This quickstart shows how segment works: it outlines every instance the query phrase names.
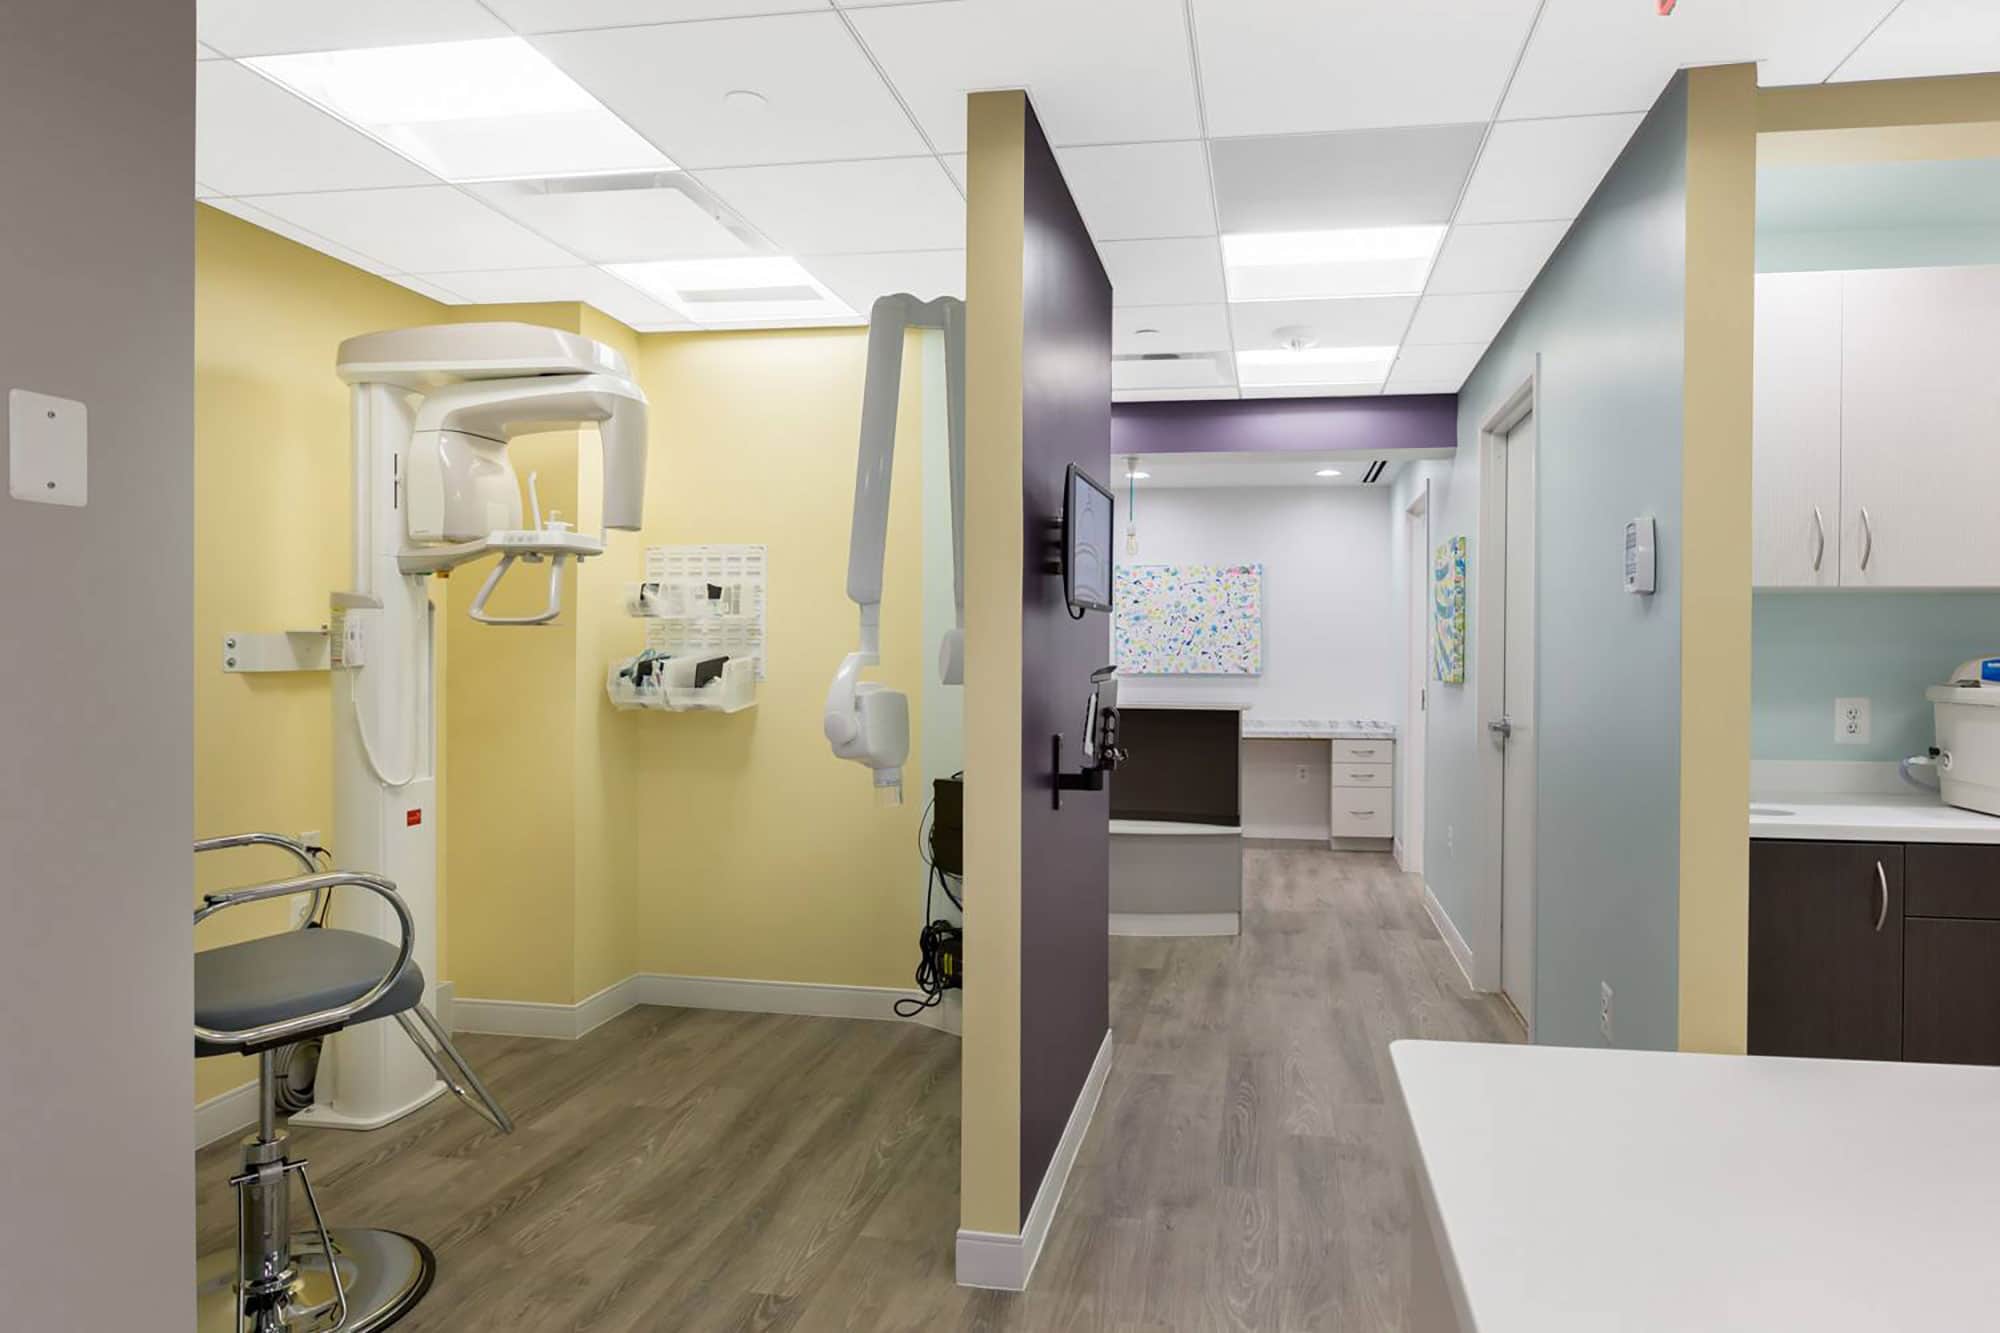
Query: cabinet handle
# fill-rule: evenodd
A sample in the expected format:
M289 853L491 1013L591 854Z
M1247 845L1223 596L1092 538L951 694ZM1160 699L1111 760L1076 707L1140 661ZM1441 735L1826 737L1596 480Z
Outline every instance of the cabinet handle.
M1821 508L1816 505L1812 507L1815 527L1816 545L1812 563L1812 570L1816 573L1821 570L1826 544L1826 534Z
M1355 781L1364 783L1370 780L1373 775L1366 773L1351 773L1350 775Z
M1360 818L1371 818L1375 816L1376 812L1372 810L1363 811L1357 810L1349 812L1351 817Z
M1873 539L1872 521L1866 506L1861 506L1859 512L1864 538L1864 546L1860 561L1860 569L1864 571L1868 569L1872 557Z
M1375 756L1376 751L1373 749L1361 749L1357 748L1351 752L1357 757L1366 758Z
M1876 864L1879 895L1878 913L1874 928L1877 933L1881 932L1885 924L1889 906L1889 886L1884 865L1879 859Z

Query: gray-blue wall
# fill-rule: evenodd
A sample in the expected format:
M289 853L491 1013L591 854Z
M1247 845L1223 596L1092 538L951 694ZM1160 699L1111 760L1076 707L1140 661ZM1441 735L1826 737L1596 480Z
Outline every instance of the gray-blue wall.
M1433 490L1432 540L1470 535L1478 561L1479 436L1482 423L1539 364L1538 712L1540 727L1535 1011L1539 1041L1599 1045L1599 982L1615 988L1617 1045L1668 1049L1676 1044L1680 689L1680 538L1685 284L1686 83L1683 75L1670 84L1460 393L1457 454L1450 479ZM1485 827L1484 720L1476 712L1476 674L1493 666L1478 651L1477 587L1470 589L1468 683L1431 688L1426 876L1441 905L1471 942L1488 850L1497 847L1498 830ZM1622 589L1622 540L1625 521L1645 514L1658 520L1658 594L1636 598Z

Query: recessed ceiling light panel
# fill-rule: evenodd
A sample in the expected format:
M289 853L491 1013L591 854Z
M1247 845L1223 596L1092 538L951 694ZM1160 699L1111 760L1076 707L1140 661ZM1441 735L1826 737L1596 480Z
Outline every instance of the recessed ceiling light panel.
M242 63L404 154L447 181L472 181L673 169L673 163L525 40L502 38L258 57Z
M1314 475L1320 478L1332 478L1341 476L1342 472L1338 469L1330 468L1323 468L1316 471Z
M1221 238L1230 301L1317 299L1420 293L1446 229L1441 226L1403 226L1292 232L1226 234Z
M1255 349L1239 352L1236 359L1241 385L1260 387L1333 385L1378 385L1386 379L1397 349L1391 346L1362 346L1358 347L1316 347L1297 349Z
M783 256L756 256L739 258L610 264L606 269L690 319L707 327L759 327L856 322L858 315L794 259Z

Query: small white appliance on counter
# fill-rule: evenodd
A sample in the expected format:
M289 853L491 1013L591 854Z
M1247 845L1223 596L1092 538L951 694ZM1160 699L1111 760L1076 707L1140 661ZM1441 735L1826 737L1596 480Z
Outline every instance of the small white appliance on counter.
M1931 687L1925 695L1934 705L1937 739L1934 760L1941 799L1947 804L2000 816L2000 655L1961 663L1948 684Z

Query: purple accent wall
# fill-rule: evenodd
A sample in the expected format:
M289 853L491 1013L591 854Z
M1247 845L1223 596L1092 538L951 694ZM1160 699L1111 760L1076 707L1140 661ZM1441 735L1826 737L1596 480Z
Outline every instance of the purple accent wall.
M1121 455L1196 452L1327 452L1345 450L1377 452L1399 449L1455 449L1458 403L1455 395L1394 396L1139 402L1115 404L1111 414L1112 453Z
M1049 520L1060 518L1066 465L1074 463L1102 483L1110 479L1112 286L1031 107L1026 103L1023 284L1023 569L1021 959L1021 1205L1023 1225L1109 1025L1108 1002L1108 793L1065 792L1061 811L1051 809L1050 736L1061 732L1073 767L1090 672L1110 662L1109 616L1093 612L1073 621L1067 611L1060 577L1045 572Z

